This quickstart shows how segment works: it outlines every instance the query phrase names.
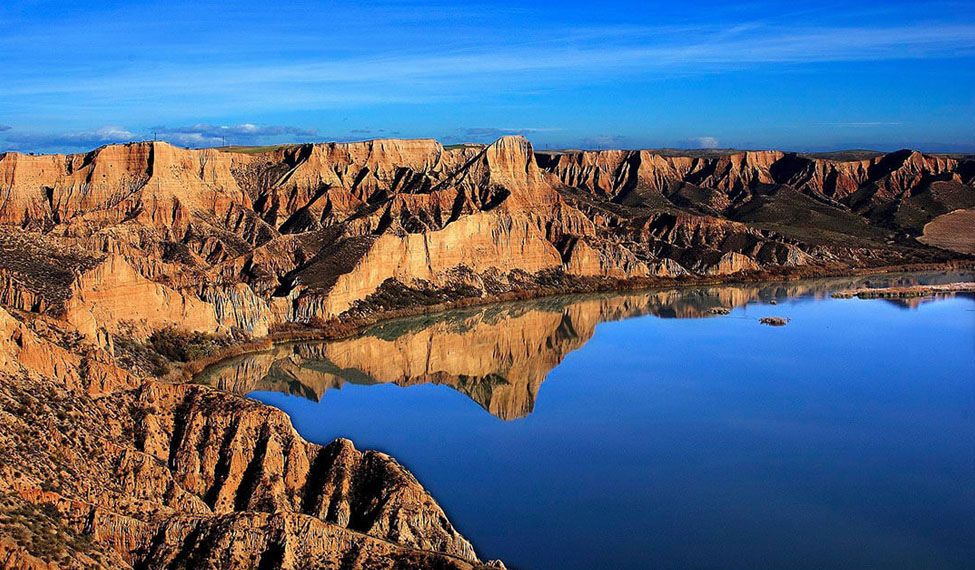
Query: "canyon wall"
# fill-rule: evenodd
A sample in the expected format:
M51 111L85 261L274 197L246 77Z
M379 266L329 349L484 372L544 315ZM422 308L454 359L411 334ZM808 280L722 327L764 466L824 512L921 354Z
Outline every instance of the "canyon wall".
M13 543L4 542L3 568L52 563L54 567L217 567L334 568L356 566L391 568L426 566L469 569L481 565L470 543L455 530L438 504L404 468L383 453L358 451L345 439L322 447L301 440L284 413L236 395L190 384L172 384L137 378L118 366L107 352L83 341L55 321L41 317L19 320L0 308L0 411L5 427L0 438L4 451L0 464L0 519L6 532L20 528Z
M649 151L574 151L535 153L525 138L505 137L490 145L446 149L434 140L386 140L289 146L255 154L183 149L157 142L107 146L86 154L34 156L8 153L0 157L0 229L5 256L0 262L0 289L5 305L58 315L90 338L123 333L142 337L170 324L207 332L237 331L257 337L285 323L320 323L413 304L532 291L608 287L617 281L748 274L947 260L958 255L917 242L926 224L944 213L975 206L973 161L905 151L845 162L773 151L678 157Z

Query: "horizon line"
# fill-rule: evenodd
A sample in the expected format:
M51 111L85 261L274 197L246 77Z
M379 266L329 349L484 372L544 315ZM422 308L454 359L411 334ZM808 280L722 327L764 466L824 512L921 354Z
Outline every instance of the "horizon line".
M771 152L810 156L849 153L872 153L878 155L885 155L908 151L934 156L975 156L975 152L962 150L952 151L926 151L919 147L905 147L887 151L868 148L853 147L814 151L790 150L786 148L764 147L739 148L735 147L622 147L556 148L536 149L534 144L527 136L520 134L502 135L490 143L475 142L445 143L435 137L381 137L347 140L326 140L282 143L263 145L241 145L231 144L216 146L185 146L162 139L150 139L110 142L77 152L44 152L24 150L0 150L0 158L12 154L31 156L61 156L86 155L108 147L152 143L160 143L186 150L216 150L229 153L246 154L250 151L267 152L289 147L328 145L347 145L386 141L432 141L446 150L461 147L476 147L487 148L506 138L524 139L532 148L532 153L543 154L622 151L627 152L647 151L658 153L666 153L672 156L683 156L679 153L692 153L716 155L721 156L742 153Z

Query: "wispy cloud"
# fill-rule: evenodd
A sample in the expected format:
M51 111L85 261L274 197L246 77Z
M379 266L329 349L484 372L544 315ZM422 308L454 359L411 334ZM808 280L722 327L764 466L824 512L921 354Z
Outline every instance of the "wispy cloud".
M114 126L105 126L95 130L60 133L31 132L9 129L0 137L12 148L28 148L32 150L64 149L86 149L107 144L132 141L137 135L124 127Z
M899 126L903 124L902 122L892 121L861 121L857 122L828 122L818 123L819 125L828 126L857 128L875 127L892 126Z
M586 137L579 139L578 147L584 149L594 149L598 150L607 149L618 149L628 147L627 140L624 136L617 134L597 134L597 135Z
M158 126L143 132L136 132L121 126L107 126L89 131L56 133L46 132L22 132L11 129L1 129L0 139L9 147L43 151L64 151L87 150L101 145L157 138L180 146L193 147L207 147L225 144L242 145L257 145L272 142L294 142L311 139L318 133L314 130L278 125L244 124L223 126L204 124L176 127Z
M274 61L161 64L92 75L81 66L76 75L50 77L45 73L4 81L8 96L32 96L50 94L79 94L115 102L121 97L148 99L207 96L252 108L288 105L333 105L428 101L482 88L486 83L524 90L546 84L622 74L718 73L744 67L843 61L870 61L975 55L975 25L919 23L913 25L882 27L771 27L755 24L724 27L704 26L673 28L592 29L585 36L573 31L569 42L562 36L545 36L510 47L492 44L429 52L383 53L362 57L331 57Z
M558 131L562 129L550 128L535 128L529 127L513 128L491 127L471 127L458 130L460 134L470 138L476 142L485 139L489 139L493 140L505 136L519 135L526 136L537 133Z

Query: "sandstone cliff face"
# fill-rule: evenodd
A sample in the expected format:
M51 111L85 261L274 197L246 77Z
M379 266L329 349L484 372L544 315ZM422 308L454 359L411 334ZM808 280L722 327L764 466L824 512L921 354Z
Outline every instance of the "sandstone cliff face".
M160 143L134 143L103 147L85 155L57 156L31 156L9 153L0 158L0 185L9 198L0 209L0 222L20 224L59 223L82 219L96 223L118 223L135 218L152 225L184 225L195 212L209 212L218 217L226 215L232 204L250 205L230 171L236 157L212 150L188 151Z
M935 216L975 202L971 185L975 171L969 162L905 151L847 163L770 151L713 156L667 156L647 151L536 153L523 137L505 137L490 145L446 149L434 140L385 140L293 146L255 155L180 149L161 142L106 146L81 156L31 156L9 153L0 158L0 231L11 254L0 260L0 295L7 306L59 315L90 337L133 330L141 334L174 323L198 331L239 331L256 337L285 322L325 322L371 306L395 289L442 300L528 290L546 283L733 274L783 268L895 263L943 259L950 255L925 248L912 239Z
M670 196L681 191L684 185L721 192L726 205L745 196L757 187L766 184L785 184L842 201L860 191L859 199L849 199L846 204L860 205L864 199L893 200L916 188L926 179L954 180L966 183L955 159L924 155L915 151L900 151L866 160L844 161L812 158L775 151L751 151L724 156L695 158L654 154L650 151L588 151L563 153L546 153L541 159L544 166L566 186L586 189L621 203L637 190L648 190Z
M532 273L561 267L561 258L554 246L546 240L527 216L483 212L464 217L441 230L401 236L386 234L371 241L366 252L347 273L338 275L331 287L308 302L303 298L298 301L292 320L305 323L314 318L336 318L350 308L355 301L364 299L377 290L381 284L390 279L413 286L420 282L437 287L447 287L455 278L451 273L460 267L477 274L493 271L507 273L516 270ZM299 273L299 280L307 273Z
M120 256L110 255L95 268L78 277L72 285L69 299L65 307L65 319L81 333L93 338L99 329L114 328L121 321L131 321L133 317L138 318L137 326L144 331L149 331L177 325L193 330L216 331L218 324L214 314L200 299L182 295L168 287L151 281L142 276Z

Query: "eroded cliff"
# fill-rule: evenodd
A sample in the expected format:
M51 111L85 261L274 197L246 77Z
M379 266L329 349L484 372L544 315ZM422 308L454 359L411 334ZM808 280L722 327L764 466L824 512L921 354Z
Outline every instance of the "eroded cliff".
M171 384L139 379L115 366L107 353L44 318L19 319L0 309L0 410L4 423L0 476L3 486L0 520L14 543L5 545L4 566L27 567L30 560L68 567L242 567L325 568L431 566L468 569L480 564L471 544L458 533L436 502L404 468L383 453L358 451L345 439L323 447L301 440L283 413L235 395L196 385ZM42 517L50 528L37 527Z
M927 222L946 212L975 205L973 162L906 151L846 162L768 151L693 158L642 151L535 153L525 138L505 137L491 145L446 149L434 140L385 140L293 146L256 154L180 149L160 142L107 146L84 155L31 156L9 153L0 157L0 216L5 254L0 263L1 292L7 306L59 315L90 337L120 333L143 335L173 322L200 332L240 331L257 337L286 322L319 323L415 303L426 297L438 302L504 293L611 287L615 281L847 267L947 260L954 255L915 241Z
M446 148L431 139L297 145L253 153L182 149L158 141L106 146L81 155L0 154L0 408L5 424L0 515L14 529L27 512L40 523L0 537L0 555L6 565L41 568L52 562L70 566L471 567L481 562L420 484L393 459L338 441L322 448L299 439L284 415L251 401L206 387L159 382L165 367L152 354L188 330L204 343L252 341L276 330L354 324L389 313L434 305L687 280L719 280L958 259L965 254L923 244L955 247L971 218L948 213L975 207L975 162L905 151L850 162L775 152L750 152L712 156L674 156L646 151L536 153L526 139L507 136L490 145ZM437 382L455 386L500 418L529 414L545 372L590 335L596 320L571 307L505 321L477 318L456 334L380 336L334 345L318 357L377 381L402 383ZM310 394L347 379L319 374L272 354L247 364L264 378L269 368L295 376ZM460 353L479 356L477 362L456 360ZM247 384L244 372L226 388Z

